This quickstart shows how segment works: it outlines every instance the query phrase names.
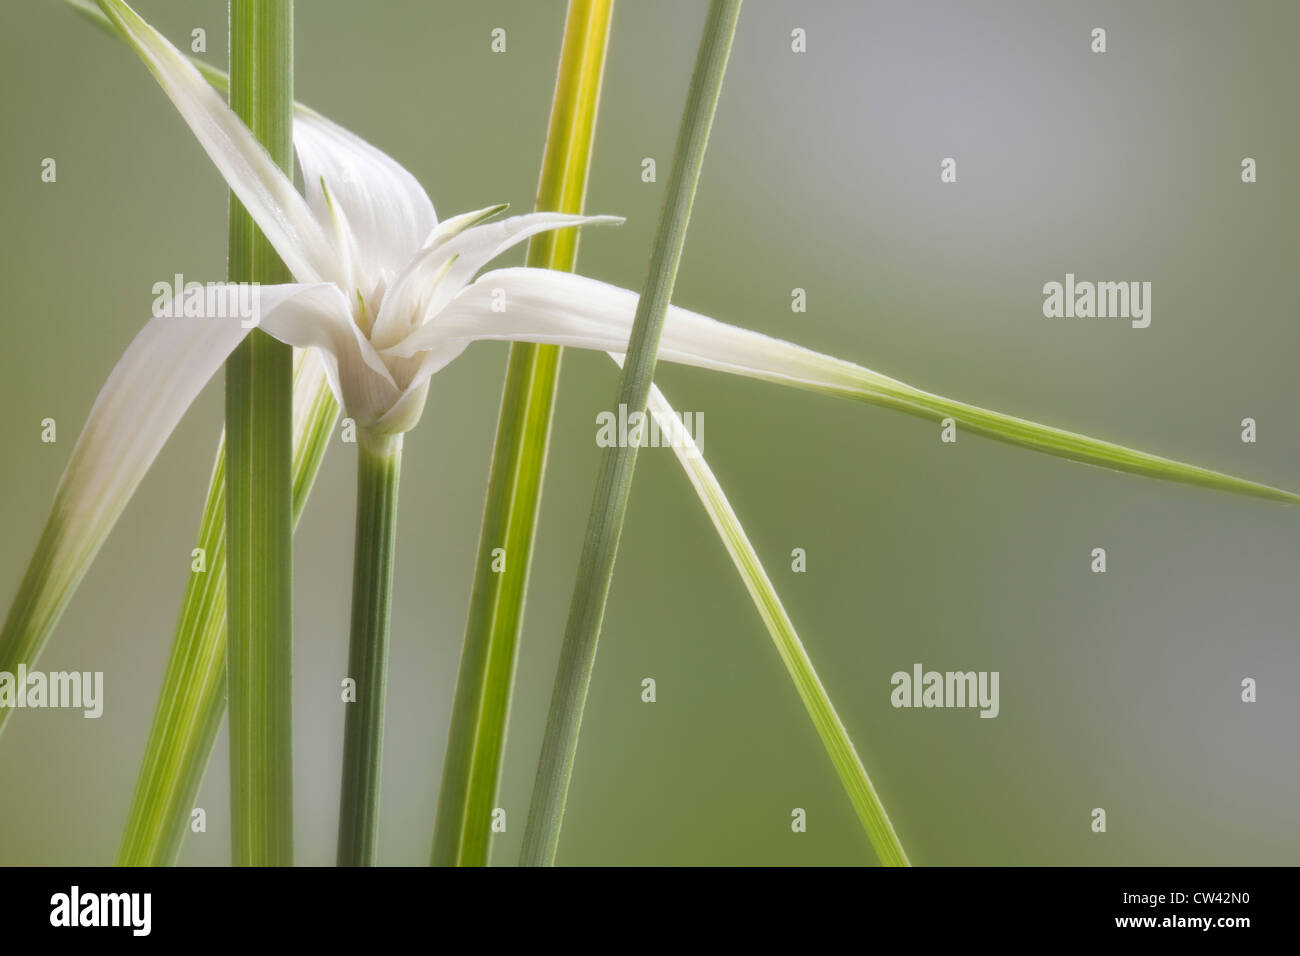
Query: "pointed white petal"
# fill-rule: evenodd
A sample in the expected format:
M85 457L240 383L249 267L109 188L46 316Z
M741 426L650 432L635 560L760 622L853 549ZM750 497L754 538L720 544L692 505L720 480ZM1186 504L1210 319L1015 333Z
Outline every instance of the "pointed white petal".
M353 320L349 304L338 287L332 284L321 284L304 293L295 304L300 308L284 308L264 314L259 327L277 339L299 348L315 348L319 350L331 388L346 414L354 418L360 426L369 427L401 397L402 391L393 379L384 361L376 352Z
M332 235L339 258L335 278L346 296L357 295L364 312L367 293L372 292L385 278L380 275L378 283L363 279L358 267L361 256L349 221L343 207L335 202L332 193L323 180L317 180L317 192L321 194L325 208L319 215L328 216L328 222L322 224Z
M11 614L11 621L28 622L23 634L5 635L16 644L4 652L35 653L153 461L195 398L249 331L238 318L152 318L133 340L112 371L96 399L58 485L40 545ZM319 287L286 285L260 287L260 305L265 317L294 307L295 301Z
M575 346L622 354L627 347L638 298L636 293L593 279L559 271L514 267L485 273L425 325L397 345L380 353L401 358L452 341L510 340ZM723 323L673 305L668 312L659 349L660 359L759 377L815 385L824 383L829 371L839 367L865 373L856 366L762 334ZM504 311L492 311L493 300L504 303Z
M935 420L950 418L968 431L1070 460L1152 477L1299 504L1300 495L1105 441L935 395L857 365L675 307L668 308L658 355L664 360L735 373L857 399ZM626 351L638 297L632 292L572 274L527 268L496 270L481 277L428 324L383 354L402 357L429 347L454 358L455 350L478 338L558 344L621 353ZM491 310L495 289L505 294L505 312Z
M430 241L417 259L389 289L371 333L371 339L379 350L394 345L439 312L484 265L513 246L541 232L587 224L619 224L625 220L620 216L585 216L544 212L508 218L500 222L477 225L443 242ZM445 275L439 281L433 281L442 265L452 263Z
M428 384L431 376L455 359L470 343L466 340L443 342L431 349L419 352L411 358L405 360L388 357L390 368L397 368L399 363L406 362L410 363L398 380L405 383L401 396L383 416L377 421L372 430L380 433L408 431L418 423L427 397Z
M341 281L337 274L338 252L305 201L262 146L187 58L121 0L99 0L101 8L114 21L152 72L216 167L295 277L303 282Z
M399 434L413 429L419 422L426 402L430 375L422 375L405 390L400 398L369 429L376 434Z
M331 220L328 204L320 186L323 179L332 201L342 210L353 233L363 285L373 285L384 269L394 274L409 262L438 223L431 200L414 176L392 158L354 134L312 110L299 106L294 116L294 142L303 170L307 199L322 225L328 226Z
M397 290L393 300L403 302L403 307L390 306L385 315L386 333L379 324L377 315L365 330L373 342L395 343L407 334L415 325L425 305L424 301L443 278L456 258L454 251L449 257L439 252L442 246L469 228L508 208L508 204L498 204L452 217L436 225L425 239L419 251L392 280L392 288ZM389 286L387 282L381 281L366 298L370 301L385 298ZM394 317L403 315L411 316L409 321L398 323Z
M455 237L467 229L495 216L509 207L509 203L501 203L451 217L439 223L430 233L422 244L422 250L434 248Z
M398 342L420 324L422 316L426 315L437 291L445 282L458 260L454 253L449 258L439 247L432 247L422 252L393 282L383 293L382 305L369 333L372 342L378 350Z

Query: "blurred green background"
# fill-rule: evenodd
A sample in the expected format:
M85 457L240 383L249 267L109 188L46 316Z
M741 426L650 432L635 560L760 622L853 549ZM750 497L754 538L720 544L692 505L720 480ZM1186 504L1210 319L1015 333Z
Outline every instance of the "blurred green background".
M933 391L1293 489L1300 488L1295 285L1300 7L1290 3L749 3L743 10L674 300L681 305L850 359ZM765 561L915 863L928 864L1280 864L1297 862L1300 515L1292 508L1077 466L967 435L945 446L931 422L756 382L668 366L657 378L678 409L705 413L704 450ZM80 424L114 362L148 315L155 280L224 278L226 188L151 77L129 52L50 0L0 5L0 188L3 309L0 601L11 600ZM875 859L759 620L670 451L643 452L591 691L559 858L563 864L864 864ZM211 384L160 456L63 618L37 668L105 671L105 715L25 711L0 736L0 864L111 863L118 844L175 624L221 417L220 381ZM297 96L390 153L418 175L443 216L505 200L520 212L532 206L564 16L563 2L309 2L297 4ZM384 776L381 860L397 865L426 862L507 347L481 343L435 378L423 423L406 440ZM640 288L705 4L619 1L616 11L587 209L626 215L627 225L585 232L578 265L585 274ZM515 862L597 461L594 415L611 401L617 372L603 354L566 354L500 801L509 817L493 861ZM295 541L297 860L334 861L352 540L353 446L332 448ZM1001 714L891 708L889 675L912 666L1001 672ZM1065 276L1153 282L1153 324L1043 318L1041 286ZM228 863L228 781L224 730L199 797L209 829L186 839L183 864ZM225 62L225 3L139 0L140 11L179 44L203 26L211 61ZM1091 548L1107 548L1109 573L1089 573ZM1259 183L1240 183L1241 157L1258 160ZM939 161L956 157L958 182L940 185ZM38 441L42 418L58 420L58 444ZM1088 51L1093 26L1108 30L1107 54ZM1108 810L1108 833L1089 832L1091 808ZM1245 676L1259 680L1258 704L1239 701ZM1239 441L1244 416L1258 420L1258 444ZM490 53L489 32L507 29L508 53ZM808 313L791 313L791 288L807 289ZM808 810L807 833L790 832L791 808ZM807 30L807 54L790 53L792 28ZM657 158L659 183L641 183L645 156ZM793 547L807 549L807 574L790 572ZM42 158L57 159L57 183L40 182ZM645 676L657 680L658 702L640 702Z

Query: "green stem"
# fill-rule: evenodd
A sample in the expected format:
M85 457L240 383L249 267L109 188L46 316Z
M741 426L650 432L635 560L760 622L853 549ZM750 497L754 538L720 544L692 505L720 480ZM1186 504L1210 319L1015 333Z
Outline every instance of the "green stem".
M293 857L292 771L292 349L255 329L228 361L226 379L228 607L228 682L230 706L231 821L233 862L237 865L290 865ZM230 105L286 172L292 172L292 0L230 0ZM291 281L287 271L240 203L231 197L228 274L232 281L271 283Z
M635 466L637 446L607 448L603 457L584 540L525 833L521 861L525 865L550 865L554 863L592 669ZM646 286L639 300L614 406L645 412L650 391L661 332L672 293L703 160L740 9L740 0L712 0L690 85L650 264Z
M560 347L517 343L511 346L492 460L470 608L439 795L432 856L433 865L484 866L490 861L491 813L496 804L514 674L561 358ZM537 210L580 213L583 208L613 0L573 0L569 7L536 204ZM530 240L526 265L572 272L576 261L578 230L568 229L542 233ZM506 571L493 572L493 550L504 548Z
M390 436L363 435L358 445L357 495L351 627L348 677L355 681L355 699L347 703L338 841L339 866L372 866L376 863L382 751L398 489L401 461L402 435Z

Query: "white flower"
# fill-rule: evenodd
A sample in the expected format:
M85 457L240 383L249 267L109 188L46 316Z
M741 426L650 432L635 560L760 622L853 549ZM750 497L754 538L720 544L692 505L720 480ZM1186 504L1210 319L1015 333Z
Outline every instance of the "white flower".
M144 59L213 162L298 281L260 289L260 327L281 340L317 353L339 402L366 435L401 434L419 422L430 377L477 339L528 341L603 350L618 355L626 350L637 302L636 294L593 279L547 270L508 267L473 277L498 254L539 231L621 219L540 213L487 223L499 206L437 222L432 204L413 176L387 155L310 110L296 109L293 137L307 186L304 198L190 61L120 0L100 0L101 6ZM60 484L42 547L59 580L41 591L31 617L52 621L181 416L248 331L241 320L157 318L150 320L127 349L96 400ZM847 396L934 419L951 418L965 430L1091 464L1294 503L1300 497L1281 490L937 396L859 366L671 306L660 339L659 358ZM496 289L505 295L505 311L492 309Z
M380 434L406 432L419 421L430 378L476 339L498 339L570 345L619 353L625 350L638 298L634 293L592 279L546 270L519 268L491 271L471 281L492 258L540 231L590 224L622 222L618 217L538 213L485 223L505 206L496 206L438 222L430 199L412 175L387 155L311 110L296 110L293 137L306 185L305 199L187 58L120 0L101 4L142 56L229 185L299 282L293 286L263 287L260 328L288 344L319 349L333 392L361 429ZM810 385L845 375L858 380L866 371L796 346L674 307L666 320L660 355L662 359ZM148 348L151 339L193 336L185 371L201 387L239 342L234 330L203 332L188 322L180 333L171 319L157 319L147 325L131 348ZM878 375L881 384L904 387Z
M121 0L107 0L101 5L145 61L210 158L298 281L294 284L260 287L260 328L289 345L316 350L339 403L365 436L404 433L420 420L430 377L478 338L548 342L619 352L625 350L638 297L630 291L565 273L521 267L477 274L493 257L542 230L623 221L615 217L539 213L485 222L505 207L493 207L438 222L432 203L415 178L389 156L311 110L296 109L293 138L306 183L305 198L189 60ZM56 514L75 519L68 529L101 541L189 405L247 333L246 323L235 319L155 317L145 325L112 372L92 409L56 496ZM673 307L665 325L661 355L665 359L786 380L815 381L831 369L864 371L776 340ZM493 291L504 295L505 311L493 310Z

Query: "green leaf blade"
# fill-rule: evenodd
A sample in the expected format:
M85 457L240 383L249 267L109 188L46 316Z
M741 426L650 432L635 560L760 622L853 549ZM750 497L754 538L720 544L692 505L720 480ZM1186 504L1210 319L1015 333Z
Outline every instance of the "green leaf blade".
M192 571L185 592L178 626L117 861L122 866L170 865L176 860L215 740L225 713L226 658L225 437L220 442L200 524L197 547L204 552L206 571Z
M859 756L822 683L772 583L720 485L689 433L682 432L680 442L673 443L673 450L735 566L769 634L881 864L889 866L910 866L909 859ZM671 434L678 418L660 389L652 387L648 406L664 434Z
M804 383L805 387L939 421L950 417L960 429L989 438L1068 460L1122 472L1292 504L1300 504L1300 494L1052 426L929 393L852 364L826 358L823 375Z

